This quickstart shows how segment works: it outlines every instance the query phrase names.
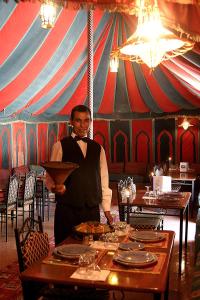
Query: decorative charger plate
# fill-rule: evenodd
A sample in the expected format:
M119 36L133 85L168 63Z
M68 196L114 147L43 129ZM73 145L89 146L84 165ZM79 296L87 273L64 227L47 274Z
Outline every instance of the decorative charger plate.
M165 235L164 234L152 231L135 231L130 234L129 238L132 240L143 242L159 242L165 239Z
M93 234L98 235L106 233L109 233L114 231L114 228L111 226L106 224L102 224L98 222L94 222L90 221L92 222L84 222L76 226L75 225L75 230L77 233L86 234Z
M135 267L145 267L155 263L156 261L157 263L157 257L155 254L145 251L124 251L126 252L121 251L123 252L118 252L113 258L114 261L118 263L126 266Z
M144 249L144 245L145 244L141 243L135 241L133 242L123 242L119 244L119 249L128 251L129 249L129 251L132 250L137 251L135 250L140 250Z
M53 253L57 256L68 259L78 259L80 255L85 253L87 252L91 252L95 253L96 252L95 249L92 248L87 245L77 244L70 244L66 245L63 245L59 246L54 249Z

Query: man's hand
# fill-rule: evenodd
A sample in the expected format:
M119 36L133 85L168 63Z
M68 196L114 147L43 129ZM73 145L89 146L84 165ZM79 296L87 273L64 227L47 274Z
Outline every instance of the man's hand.
M106 211L104 213L106 218L107 218L108 225L109 223L111 225L113 222L113 218L110 212L111 211Z
M64 184L54 184L56 185L52 186L51 191L54 193L60 194L64 194L64 193L66 190L66 188Z

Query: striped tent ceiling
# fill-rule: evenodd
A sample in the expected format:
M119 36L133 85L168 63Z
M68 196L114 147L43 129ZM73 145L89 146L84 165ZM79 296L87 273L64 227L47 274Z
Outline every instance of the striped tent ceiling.
M40 2L17 2L10 0L6 3L0 0L0 113L0 122L20 120L43 122L44 121L60 121L68 119L72 107L77 104L87 104L87 10L71 10L59 8L55 27L49 30L42 29L39 14ZM197 114L200 110L200 50L198 42L193 50L184 55L162 63L151 73L146 65L121 61L118 73L109 73L109 55L112 49L127 39L135 31L137 21L136 17L122 13L111 13L96 9L94 13L94 117L102 119L120 119L144 117L161 116L168 114ZM200 5L185 5L170 3L162 7L162 14L172 21L173 26L178 25L183 28L193 37L200 40ZM176 21L176 15L182 16L180 20ZM186 15L180 12L183 8Z

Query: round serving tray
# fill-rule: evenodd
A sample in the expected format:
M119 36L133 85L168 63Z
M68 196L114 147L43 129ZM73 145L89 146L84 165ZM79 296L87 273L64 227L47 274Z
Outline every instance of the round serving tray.
M99 222L93 221L87 221L89 222L84 222L74 227L75 232L79 234L85 235L89 235L92 234L96 236L97 234L97 236L102 234L109 233L114 231L114 228L111 226L107 224L103 224Z

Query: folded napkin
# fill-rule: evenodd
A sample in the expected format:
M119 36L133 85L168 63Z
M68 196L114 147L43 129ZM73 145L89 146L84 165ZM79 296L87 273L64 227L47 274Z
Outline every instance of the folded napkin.
M114 250L118 249L119 245L119 243L106 242L102 241L95 241L91 243L90 246L91 247L97 249L105 249Z
M146 199L157 199L158 197L159 196L149 195L145 195L141 198Z
M94 270L90 273L86 275L87 274L81 274L79 273L79 269L77 269L70 277L74 279L88 280L97 281L105 281L107 278L110 272L109 270L102 270L98 271Z

